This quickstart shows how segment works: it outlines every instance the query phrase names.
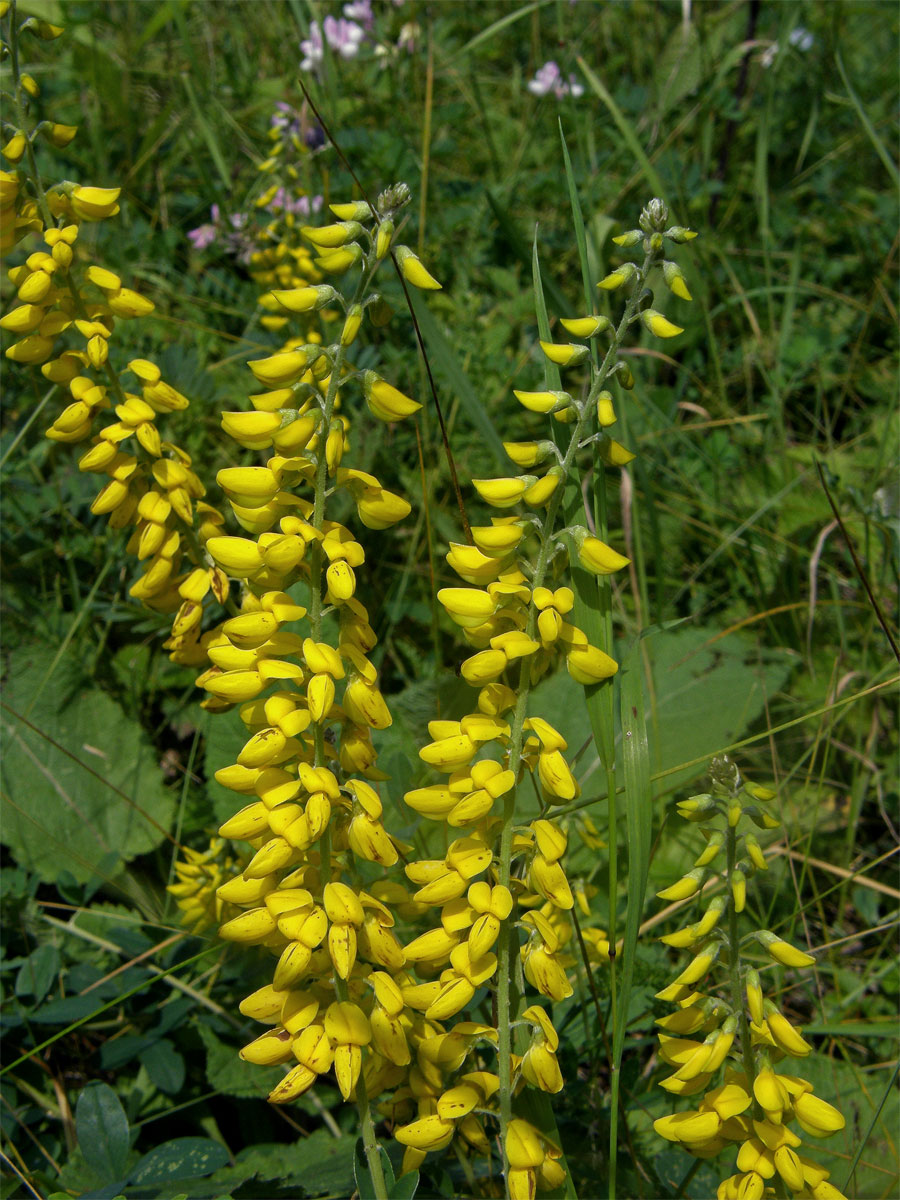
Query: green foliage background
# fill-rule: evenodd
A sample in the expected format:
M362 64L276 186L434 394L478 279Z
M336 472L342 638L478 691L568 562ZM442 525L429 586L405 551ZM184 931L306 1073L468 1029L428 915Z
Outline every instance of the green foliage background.
M623 649L641 637L654 802L651 884L661 888L693 858L690 833L667 818L672 794L699 780L710 753L732 747L752 778L777 781L790 853L776 857L754 900L767 927L821 948L814 990L782 997L817 1043L809 1074L824 1097L838 1096L849 1125L822 1153L849 1196L897 1196L897 666L846 542L851 540L872 594L896 628L898 542L896 5L870 2L784 3L420 3L376 12L386 43L415 22L415 50L386 60L328 57L312 91L356 172L372 190L404 178L419 205L411 227L444 290L417 308L471 516L479 513L466 480L506 470L499 441L541 431L510 397L537 379L530 248L536 225L550 314L579 312L580 275L561 163L559 123L569 146L597 278L615 261L609 235L630 227L651 193L701 235L683 258L695 303L669 306L685 332L672 351L646 342L631 351L637 386L622 414L636 459L612 525L628 524L635 590L620 588L615 621ZM348 1196L353 1185L354 1121L325 1087L284 1113L266 1107L267 1073L235 1058L252 1033L236 1009L255 967L245 954L181 934L166 895L176 836L198 846L230 810L211 776L241 738L235 727L200 710L190 677L158 648L167 623L131 603L124 541L89 512L93 481L78 474L70 450L41 439L51 413L36 374L5 366L2 465L4 497L2 910L5 1068L0 1083L0 1127L7 1170L0 1195ZM193 403L170 427L211 479L235 454L219 431L219 411L245 406L248 361L277 344L259 325L255 288L242 266L214 249L198 256L185 239L217 203L228 216L250 207L274 102L300 103L297 44L313 20L340 7L297 0L30 3L18 7L66 25L66 36L36 51L44 109L81 130L49 174L125 189L115 237L104 232L97 256L156 302L154 318L136 324L132 353L152 358ZM434 587L451 581L441 553L460 525L433 411L421 414L422 477L413 430L358 427L354 462L413 497L426 495L404 527L376 537L378 573L367 574L394 725L382 741L394 831L423 838L399 797L419 780L416 751L434 714L463 711L451 625L434 611ZM684 1183L689 1161L654 1137L650 1123L671 1103L646 1071L670 955L648 934L639 940L623 1071L629 1154L620 1165L621 1196L709 1198L720 1175L706 1163ZM593 1011L577 994L560 1018L567 1089L554 1106L580 1196L606 1174L607 1082ZM400 388L424 396L424 377L400 291L384 290L396 314L370 353ZM589 725L561 677L543 685L573 747L588 743ZM580 98L533 97L525 85L548 58L585 86ZM350 181L327 146L312 163L328 200L348 198ZM420 1195L466 1195L466 1184L450 1163L425 1169ZM591 748L578 761L585 795L603 796ZM806 51L789 39L801 26L815 39Z

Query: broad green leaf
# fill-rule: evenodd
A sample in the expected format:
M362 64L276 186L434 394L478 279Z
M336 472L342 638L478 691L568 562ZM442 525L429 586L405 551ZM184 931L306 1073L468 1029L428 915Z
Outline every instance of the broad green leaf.
M124 1110L114 1090L107 1084L95 1081L88 1084L80 1093L76 1107L76 1129L80 1148L86 1164L106 1182L112 1182L123 1178L126 1168L130 1142L128 1121Z
M141 1051L139 1057L141 1062L146 1069L152 1083L161 1091L168 1095L176 1095L184 1084L186 1070L184 1059L170 1040L164 1038Z
M219 1093L240 1098L264 1099L283 1077L284 1071L278 1067L262 1067L247 1063L238 1057L237 1049L220 1040L207 1024L200 1022L197 1028L206 1049L206 1073L209 1086Z
M34 1002L38 1003L44 998L58 976L60 967L60 956L58 948L54 945L47 943L36 948L23 963L16 977L15 992L17 996L30 995L34 997Z
M223 1191L234 1192L245 1183L255 1182L248 1194L255 1195L272 1195L277 1187L280 1194L303 1196L327 1195L334 1197L350 1196L354 1188L354 1149L357 1138L350 1136L334 1137L324 1129L318 1129L309 1136L292 1143L263 1143L248 1147L237 1154L234 1166L222 1167L201 1183L177 1184L178 1192L207 1200L211 1196L220 1196ZM171 1190L161 1189L155 1194L160 1198L176 1194L174 1185ZM273 1184L268 1190L263 1185L267 1183Z
M152 1184L207 1176L229 1161L229 1153L225 1146L209 1138L187 1137L172 1140L152 1150L141 1159L128 1177L129 1186L142 1187Z
M155 751L137 723L129 720L111 697L96 689L88 689L61 706L59 694L49 687L37 698L26 724L20 717L29 707L32 689L53 660L53 650L45 647L22 647L11 653L4 693L2 728L4 740L2 818L0 837L21 863L47 881L54 881L64 868L84 883L102 862L106 871L115 853L123 864L157 846L173 815L173 798L164 786Z

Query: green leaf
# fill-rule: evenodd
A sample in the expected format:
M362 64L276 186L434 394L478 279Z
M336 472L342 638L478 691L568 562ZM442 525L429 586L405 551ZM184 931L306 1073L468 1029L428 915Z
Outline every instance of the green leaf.
M36 680L42 678L55 654L47 647L22 647L11 653L4 695L2 730L4 736L2 818L0 837L21 863L51 883L65 868L80 882L88 881L105 858L105 874L113 853L124 863L158 846L172 818L174 802L163 783L155 752L137 723L129 720L110 697L96 688L81 692L75 701L61 705L58 692L47 688L32 707L28 723L23 719Z
M453 346L422 298L412 288L410 297L436 379L442 380L459 403L462 411L474 430L480 434L498 462L506 461L502 440L484 406L483 401L463 369Z
M705 759L736 741L764 712L766 702L784 685L796 661L785 653L775 654L762 651L753 635L738 633L720 637L714 629L682 628L649 634L647 641L652 667L654 692L650 724L650 760L653 773L664 773L666 790L678 789L707 768ZM693 763L680 770L673 769L684 763Z
M152 1150L141 1159L128 1177L129 1186L139 1186L207 1176L227 1163L229 1158L228 1150L219 1142L206 1138L186 1137L173 1140Z
M48 943L35 948L18 971L15 984L15 994L18 996L33 995L35 1003L39 1003L50 989L60 970L60 955L57 947Z
M626 1030L635 954L648 879L653 818L650 778L648 736L644 714L643 691L643 668L641 643L637 640L621 664L621 725L623 733L622 757L628 852L627 903L623 949L623 964L618 1001L619 1010L614 1031L613 1058L617 1071L620 1065Z
M220 1040L206 1024L201 1022L197 1028L206 1049L206 1075L210 1087L221 1094L242 1098L264 1099L283 1077L284 1073L280 1067L261 1067L246 1063L239 1057L236 1049Z
M146 1069L152 1083L161 1091L168 1095L173 1095L179 1092L184 1083L186 1070L184 1059L169 1039L164 1038L141 1051L139 1057L142 1064Z
M418 1170L413 1170L405 1174L395 1181L393 1188L389 1192L389 1200L413 1200L417 1191L419 1182L419 1174Z
M79 1143L85 1162L105 1183L122 1179L126 1169L130 1142L127 1116L114 1090L107 1084L95 1081L88 1084L80 1093L76 1108L76 1129Z
M76 995L52 1001L39 1008L30 1015L30 1019L36 1023L49 1025L64 1024L75 1021L94 1013L98 1010L97 996L89 995Z
M235 709L226 713L206 714L207 722L203 730L204 742L204 756L207 794L212 802L215 821L220 824L233 815L236 810L235 793L225 788L217 782L214 776L216 770L233 763L247 739L247 730L240 718L239 710Z
M354 1188L353 1159L356 1138L349 1136L336 1138L322 1128L309 1136L292 1143L264 1143L245 1148L237 1154L234 1166L223 1167L201 1184L186 1184L179 1189L188 1195L206 1200L225 1191L233 1192L252 1180L256 1182L247 1194L269 1196L275 1194L276 1184L280 1194L312 1196L325 1195L336 1197L350 1196ZM258 1186L266 1183L274 1185L269 1188Z

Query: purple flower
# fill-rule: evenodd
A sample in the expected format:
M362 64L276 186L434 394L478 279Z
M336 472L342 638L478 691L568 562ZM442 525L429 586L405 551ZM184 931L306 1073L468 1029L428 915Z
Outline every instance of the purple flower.
M341 57L349 59L357 55L361 43L365 37L365 30L353 21L334 17L330 15L324 18L323 31L330 48L338 53Z
M570 74L567 82L563 77L559 67L555 61L550 60L539 69L534 79L527 84L528 91L537 96L544 96L551 92L559 99L569 95L576 97L583 95L584 89L575 76Z
M200 251L205 249L216 241L218 232L217 225L221 216L218 204L213 204L211 208L212 223L204 224L188 232L187 236L194 249Z
M270 127L278 129L289 135L301 133L301 121L300 114L288 103L280 101L275 104L275 109L270 119Z
M366 29L370 29L373 25L374 19L371 4L371 0L352 0L352 2L344 4L343 13L345 17L352 21L361 22Z
M301 196L294 199L284 187L279 187L265 208L269 211L276 213L295 214L307 216L317 212L322 208L323 199L320 195L311 199L307 196Z
M544 64L537 72L535 78L528 83L527 88L533 95L542 96L547 94L557 86L561 80L561 73L556 62L551 60Z
M304 56L300 64L300 70L311 70L323 59L324 45L318 22L312 21L310 25L308 38L300 42L300 49Z

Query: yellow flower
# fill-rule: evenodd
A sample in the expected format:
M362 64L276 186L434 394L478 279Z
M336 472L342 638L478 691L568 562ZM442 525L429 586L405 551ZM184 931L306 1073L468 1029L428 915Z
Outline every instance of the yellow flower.
M416 288L426 290L439 290L442 286L426 269L417 256L406 246L398 245L394 252L403 277Z

